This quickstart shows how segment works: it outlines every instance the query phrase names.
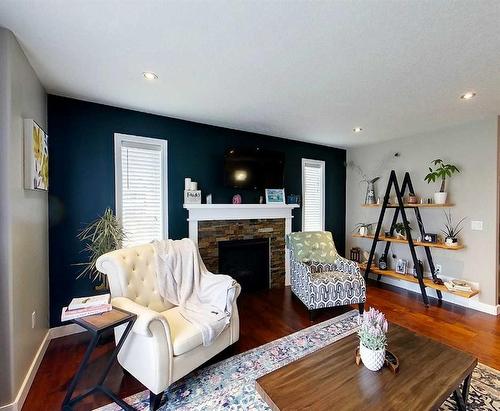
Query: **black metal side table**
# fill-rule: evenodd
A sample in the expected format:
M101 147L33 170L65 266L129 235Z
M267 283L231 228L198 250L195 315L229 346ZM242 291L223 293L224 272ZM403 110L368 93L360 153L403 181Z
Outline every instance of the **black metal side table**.
M67 411L72 410L72 406L86 397L98 391L107 396L125 410L132 411L135 409L127 404L109 389L104 385L104 381L113 364L137 317L135 314L114 307L111 311L100 314L79 318L72 321L81 326L87 330L92 334L92 339L89 344L78 370L68 388L67 393L61 407L62 411ZM112 329L123 324L127 324L126 328L114 350L110 358L96 385L77 397L72 398L75 389L84 371L87 366L92 353L96 346L102 334L107 330Z

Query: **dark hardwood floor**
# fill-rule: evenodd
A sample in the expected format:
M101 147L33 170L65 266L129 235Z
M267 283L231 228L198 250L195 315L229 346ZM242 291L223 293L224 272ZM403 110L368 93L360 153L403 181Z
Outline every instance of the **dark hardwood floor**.
M472 353L478 357L479 361L496 369L500 369L500 318L446 303L440 307L436 306L437 300L432 301L433 305L429 309L424 307L418 294L386 285L373 283L369 283L367 307L373 306L384 312L390 321L459 349ZM240 340L210 362L213 362L271 341L312 325L307 312L298 299L292 298L290 288L270 290L256 294L241 296L238 301L240 316ZM56 339L51 341L24 405L23 411L45 410L50 411L58 410L65 394L66 389L82 358L88 339L86 332ZM124 375L119 366L115 364L107 380L107 385L123 398L145 389L142 385L129 375ZM110 341L98 347L92 361L90 369L82 382L87 386L91 385L95 376L104 365L107 356L113 347L114 343ZM90 410L110 402L105 398L96 396L88 399L78 405L74 410ZM347 311L351 307L343 307L320 312L313 323L318 323Z

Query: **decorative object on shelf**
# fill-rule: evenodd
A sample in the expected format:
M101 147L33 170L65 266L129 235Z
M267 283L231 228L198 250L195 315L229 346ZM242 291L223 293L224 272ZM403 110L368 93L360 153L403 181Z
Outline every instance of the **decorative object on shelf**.
M285 193L283 188L279 189L265 189L266 203L267 204L285 204Z
M359 235L364 236L365 236L371 233L370 232L371 227L376 223L357 223L354 228L353 231L358 231Z
M264 204L264 196L260 195L259 198L259 204Z
M412 274L414 278L418 278L418 274L417 269L415 266L412 269ZM423 262L420 260L418 260L418 264L420 268L421 273L424 273L424 269Z
M385 237L387 238L391 238L391 232L389 231L385 231L384 234Z
M395 272L401 274L405 274L407 273L408 261L404 259L398 259L396 263Z
M201 204L201 190L191 191L193 190L185 190L184 193L184 203L187 204Z
M367 250L361 249L361 253L360 260L361 263L366 263L368 261L369 255L369 251ZM375 257L374 257L375 259L377 258Z
M373 308L371 308L360 317L360 327L358 334L360 340L359 351L361 359L366 368L372 371L378 371L383 367L385 360L385 354L387 342L387 338L386 334L388 330L388 323L385 318L384 314Z
M212 194L207 194L206 197L206 204L212 204Z
M407 235L404 223L400 222L401 223L397 223L393 224L392 229L396 234L397 238L404 239L406 240ZM409 223L408 224L409 230L411 231L412 229Z
M36 122L32 119L24 119L24 188L31 190L39 190L48 191L48 180L49 176L48 169L49 164L48 151L48 136Z
M198 190L197 182L192 181L192 179L188 177L185 178L184 200L184 204L201 204L201 190Z
M451 291L453 291L472 292L472 288L466 281L459 279L453 279L453 280L445 282L444 285Z
M378 264L379 269L384 270L388 269L387 260L386 254L384 253L380 256Z
M102 255L115 250L122 248L122 243L125 237L122 225L116 217L111 209L107 208L102 216L100 216L94 221L84 228L78 233L77 237L84 245L82 252L86 254L88 261L74 264L84 267L82 271L78 274L77 279L86 276L93 281L98 281L102 284L96 289L108 289L107 277L96 269L96 261Z
M449 247L458 247L458 236L463 229L462 225L465 219L465 217L460 220L457 224L454 225L450 209L448 212L444 211L445 217L446 218L445 229L440 231L445 235L445 245Z
M350 251L350 260L360 263L360 248L358 247L352 247Z
M374 183L380 179L380 177L376 177L370 180L366 180L367 186L367 188L365 198L365 204L375 204L376 202L375 188Z
M242 202L242 198L240 194L237 194L232 197L232 204L241 204Z
M295 204L300 205L301 203L301 196L296 194L289 194L287 197L287 204Z
M434 194L434 202L437 204L446 204L447 197L446 186L446 178L450 178L454 173L459 173L460 171L456 166L452 164L448 164L444 163L442 159L437 159L430 162L436 167L434 170L429 166L429 173L425 176L424 180L428 183L432 182L436 182L436 180L441 180L440 190Z
M418 204L418 197L413 193L409 193L409 195L407 201L408 204Z
M431 233L425 233L422 239L423 242L426 243L437 243L437 234Z

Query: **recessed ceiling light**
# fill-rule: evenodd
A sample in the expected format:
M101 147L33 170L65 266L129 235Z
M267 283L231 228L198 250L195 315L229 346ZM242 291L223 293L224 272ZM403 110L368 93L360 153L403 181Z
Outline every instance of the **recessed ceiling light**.
M475 97L477 93L470 91L461 95L460 98L464 100L469 100Z
M360 127L357 127L353 128L353 130L355 133L359 133L363 131L364 130Z
M143 72L143 76L148 80L153 80L158 79L158 75L153 72Z

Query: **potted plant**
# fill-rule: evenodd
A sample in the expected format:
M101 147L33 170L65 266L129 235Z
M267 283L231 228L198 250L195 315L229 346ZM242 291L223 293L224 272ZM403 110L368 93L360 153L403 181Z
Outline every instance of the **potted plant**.
M440 159L436 159L431 162L436 168L433 170L430 166L429 169L430 172L426 175L424 179L427 183L434 182L441 179L441 184L439 192L434 193L434 200L435 204L446 204L447 196L447 192L445 191L446 179L450 177L455 173L460 173L459 169L454 165L445 163Z
M83 270L78 274L77 279L86 276L93 281L97 281L101 284L95 289L107 289L107 282L105 276L96 269L95 263L100 256L108 252L113 251L122 247L122 242L125 237L123 229L121 224L110 208L107 208L104 213L78 233L77 238L85 244L82 252L88 253L88 261L74 264L84 266Z
M358 231L359 235L364 236L368 235L371 228L375 223L357 223L353 231Z
M465 218L461 219L457 224L454 224L452 218L451 211L444 212L446 221L445 225L445 229L440 231L445 235L445 245L450 247L454 247L458 246L458 236L463 229L462 223L464 222Z
M395 223L392 227L394 233L395 231L397 237L401 239L406 239L406 230L404 225L401 221L400 223ZM411 232L412 229L409 223L408 226Z
M387 340L388 323L385 318L384 314L373 308L370 308L360 319L360 327L358 334L360 341L359 351L362 362L369 370L376 371L380 370L384 365Z

